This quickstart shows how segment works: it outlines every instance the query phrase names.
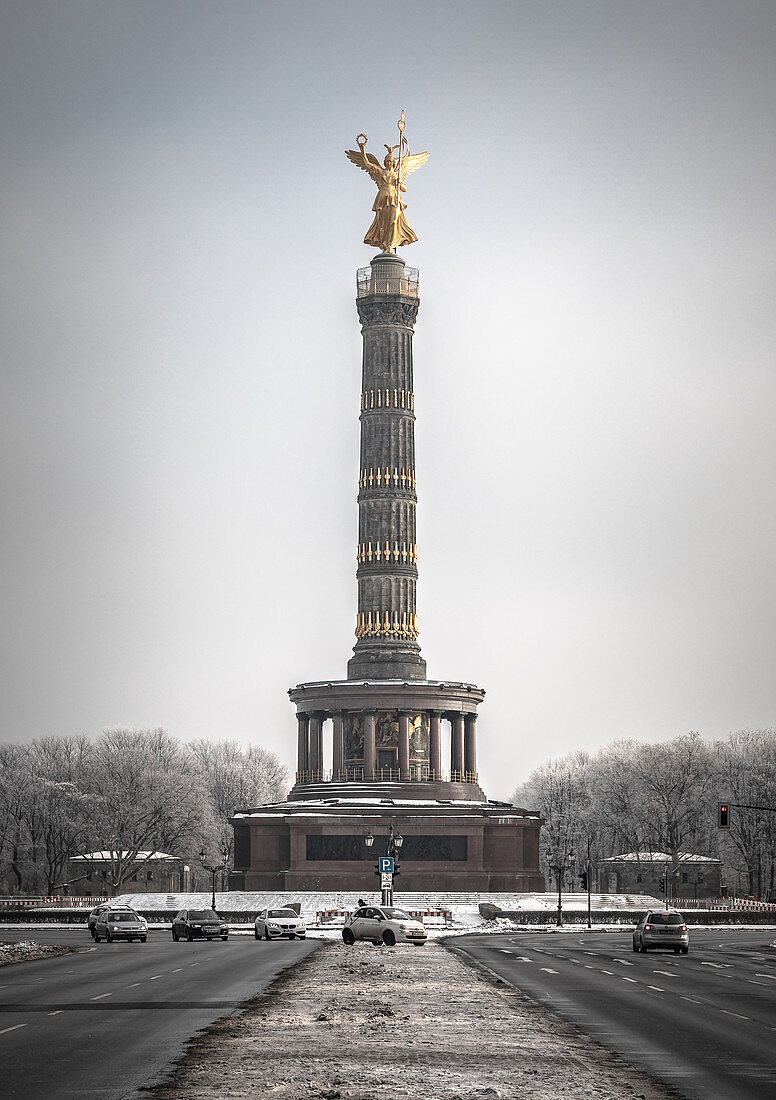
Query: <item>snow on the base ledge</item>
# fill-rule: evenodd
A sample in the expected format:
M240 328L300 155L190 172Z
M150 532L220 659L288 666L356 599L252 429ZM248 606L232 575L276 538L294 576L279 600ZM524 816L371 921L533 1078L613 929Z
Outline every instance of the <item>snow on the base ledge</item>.
M550 921L557 911L558 895L550 893L519 893L501 894L483 893L405 892L398 890L394 893L395 905L414 910L446 910L451 912L453 927L479 927L483 922L479 912L479 903L493 904L506 912L546 912ZM251 920L261 909L299 902L304 916L312 922L317 912L355 909L361 897L369 903L379 903L379 894L373 891L351 892L305 892L233 891L216 893L216 910L233 913L245 913L246 921ZM112 900L117 904L125 904L146 912L210 907L211 892L165 894L124 894ZM663 904L660 900L646 895L596 895L591 896L592 909L635 911ZM563 912L578 912L587 910L587 893L562 894Z

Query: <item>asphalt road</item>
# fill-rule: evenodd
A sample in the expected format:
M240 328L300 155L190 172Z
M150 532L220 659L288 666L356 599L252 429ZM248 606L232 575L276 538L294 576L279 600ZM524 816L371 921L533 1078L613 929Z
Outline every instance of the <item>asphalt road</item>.
M449 946L467 952L511 984L521 988L634 1065L675 1087L684 1097L701 1100L776 1100L776 959L776 933L756 930L691 929L691 945L688 957L662 951L633 954L631 933L512 934L464 937L449 941Z
M194 1033L264 990L278 973L318 947L317 941L255 941L253 936L232 936L228 942L217 940L173 943L169 933L149 932L148 943L93 944L85 930L14 930L0 928L0 940L77 944L82 951L55 959L6 965L0 971L0 1100L123 1100L162 1078Z

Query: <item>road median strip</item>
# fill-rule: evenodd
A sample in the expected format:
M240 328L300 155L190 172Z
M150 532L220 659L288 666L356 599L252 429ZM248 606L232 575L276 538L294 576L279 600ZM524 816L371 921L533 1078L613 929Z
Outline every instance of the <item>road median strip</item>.
M644 1074L626 1067L618 1058L488 970L435 942L420 950L408 947L378 948L363 943L350 948L335 942L323 945L296 966L282 973L267 993L250 1002L242 1013L219 1021L193 1040L172 1077L152 1091L155 1100L232 1100L271 1094L274 1100L400 1100L444 1100L479 1096L551 1100L592 1095L639 1095L648 1100L663 1100L676 1095ZM569 1082L569 1064L574 1064L573 1081Z

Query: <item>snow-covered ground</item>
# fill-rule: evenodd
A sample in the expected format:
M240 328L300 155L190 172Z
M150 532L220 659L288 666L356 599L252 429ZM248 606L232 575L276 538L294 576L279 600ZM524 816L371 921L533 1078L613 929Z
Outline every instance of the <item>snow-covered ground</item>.
M451 914L451 926L456 929L473 929L484 924L479 911L480 902L496 906L507 913L547 913L548 923L554 922L558 900L557 893L513 893L507 894L473 893L404 892L396 891L393 898L397 906L417 911L444 911ZM234 892L216 893L216 910L224 913L245 915L245 923L250 923L261 909L298 902L309 925L316 925L318 913L335 913L355 910L362 895L367 902L379 902L377 894L349 892ZM211 892L166 894L124 894L114 899L117 904L126 904L153 917L153 911L175 911L185 908L208 908L211 902ZM591 902L593 911L635 911L662 904L660 900L646 895L607 895L592 895ZM587 907L587 893L562 894L563 912L584 912Z

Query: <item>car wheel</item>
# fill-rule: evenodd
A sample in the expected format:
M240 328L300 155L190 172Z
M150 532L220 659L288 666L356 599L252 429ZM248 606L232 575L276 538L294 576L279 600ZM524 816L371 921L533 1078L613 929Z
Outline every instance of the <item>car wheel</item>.
M113 942L113 938L111 932L108 930L106 930L106 940L109 944Z
M139 939L141 943L146 943L147 941L147 937L145 936L141 936Z
M174 930L172 930L172 940L176 942L180 941L179 940L179 936L178 933Z
M261 936L257 929L255 927L254 929L254 935L255 939L260 941L261 940Z
M684 947L681 949L682 953L682 954L687 955L689 952L689 947Z
M93 934L93 938L95 943L100 943L100 938L99 934L95 931Z
M633 953L637 953L639 949L635 939L633 941L632 948Z
M681 953L681 947L674 947L673 952L674 950L674 954L678 954L677 955Z
M342 932L342 939L345 945L349 946L353 946L355 942L354 936L352 932L349 928L345 928Z
M264 935L266 940L270 942L271 938L269 931L265 926Z
M228 938L228 935L223 935L219 938L221 938L222 942L227 942Z
M390 947L395 945L396 941L395 934L390 929L386 929L383 934L382 940L385 945Z
M301 933L303 934L299 934L298 937L301 941L302 940L306 939L306 933Z
M640 946L640 952L643 953L647 953L647 946L642 942Z
M186 934L186 938L189 943L193 942L193 934L191 931L187 930Z

